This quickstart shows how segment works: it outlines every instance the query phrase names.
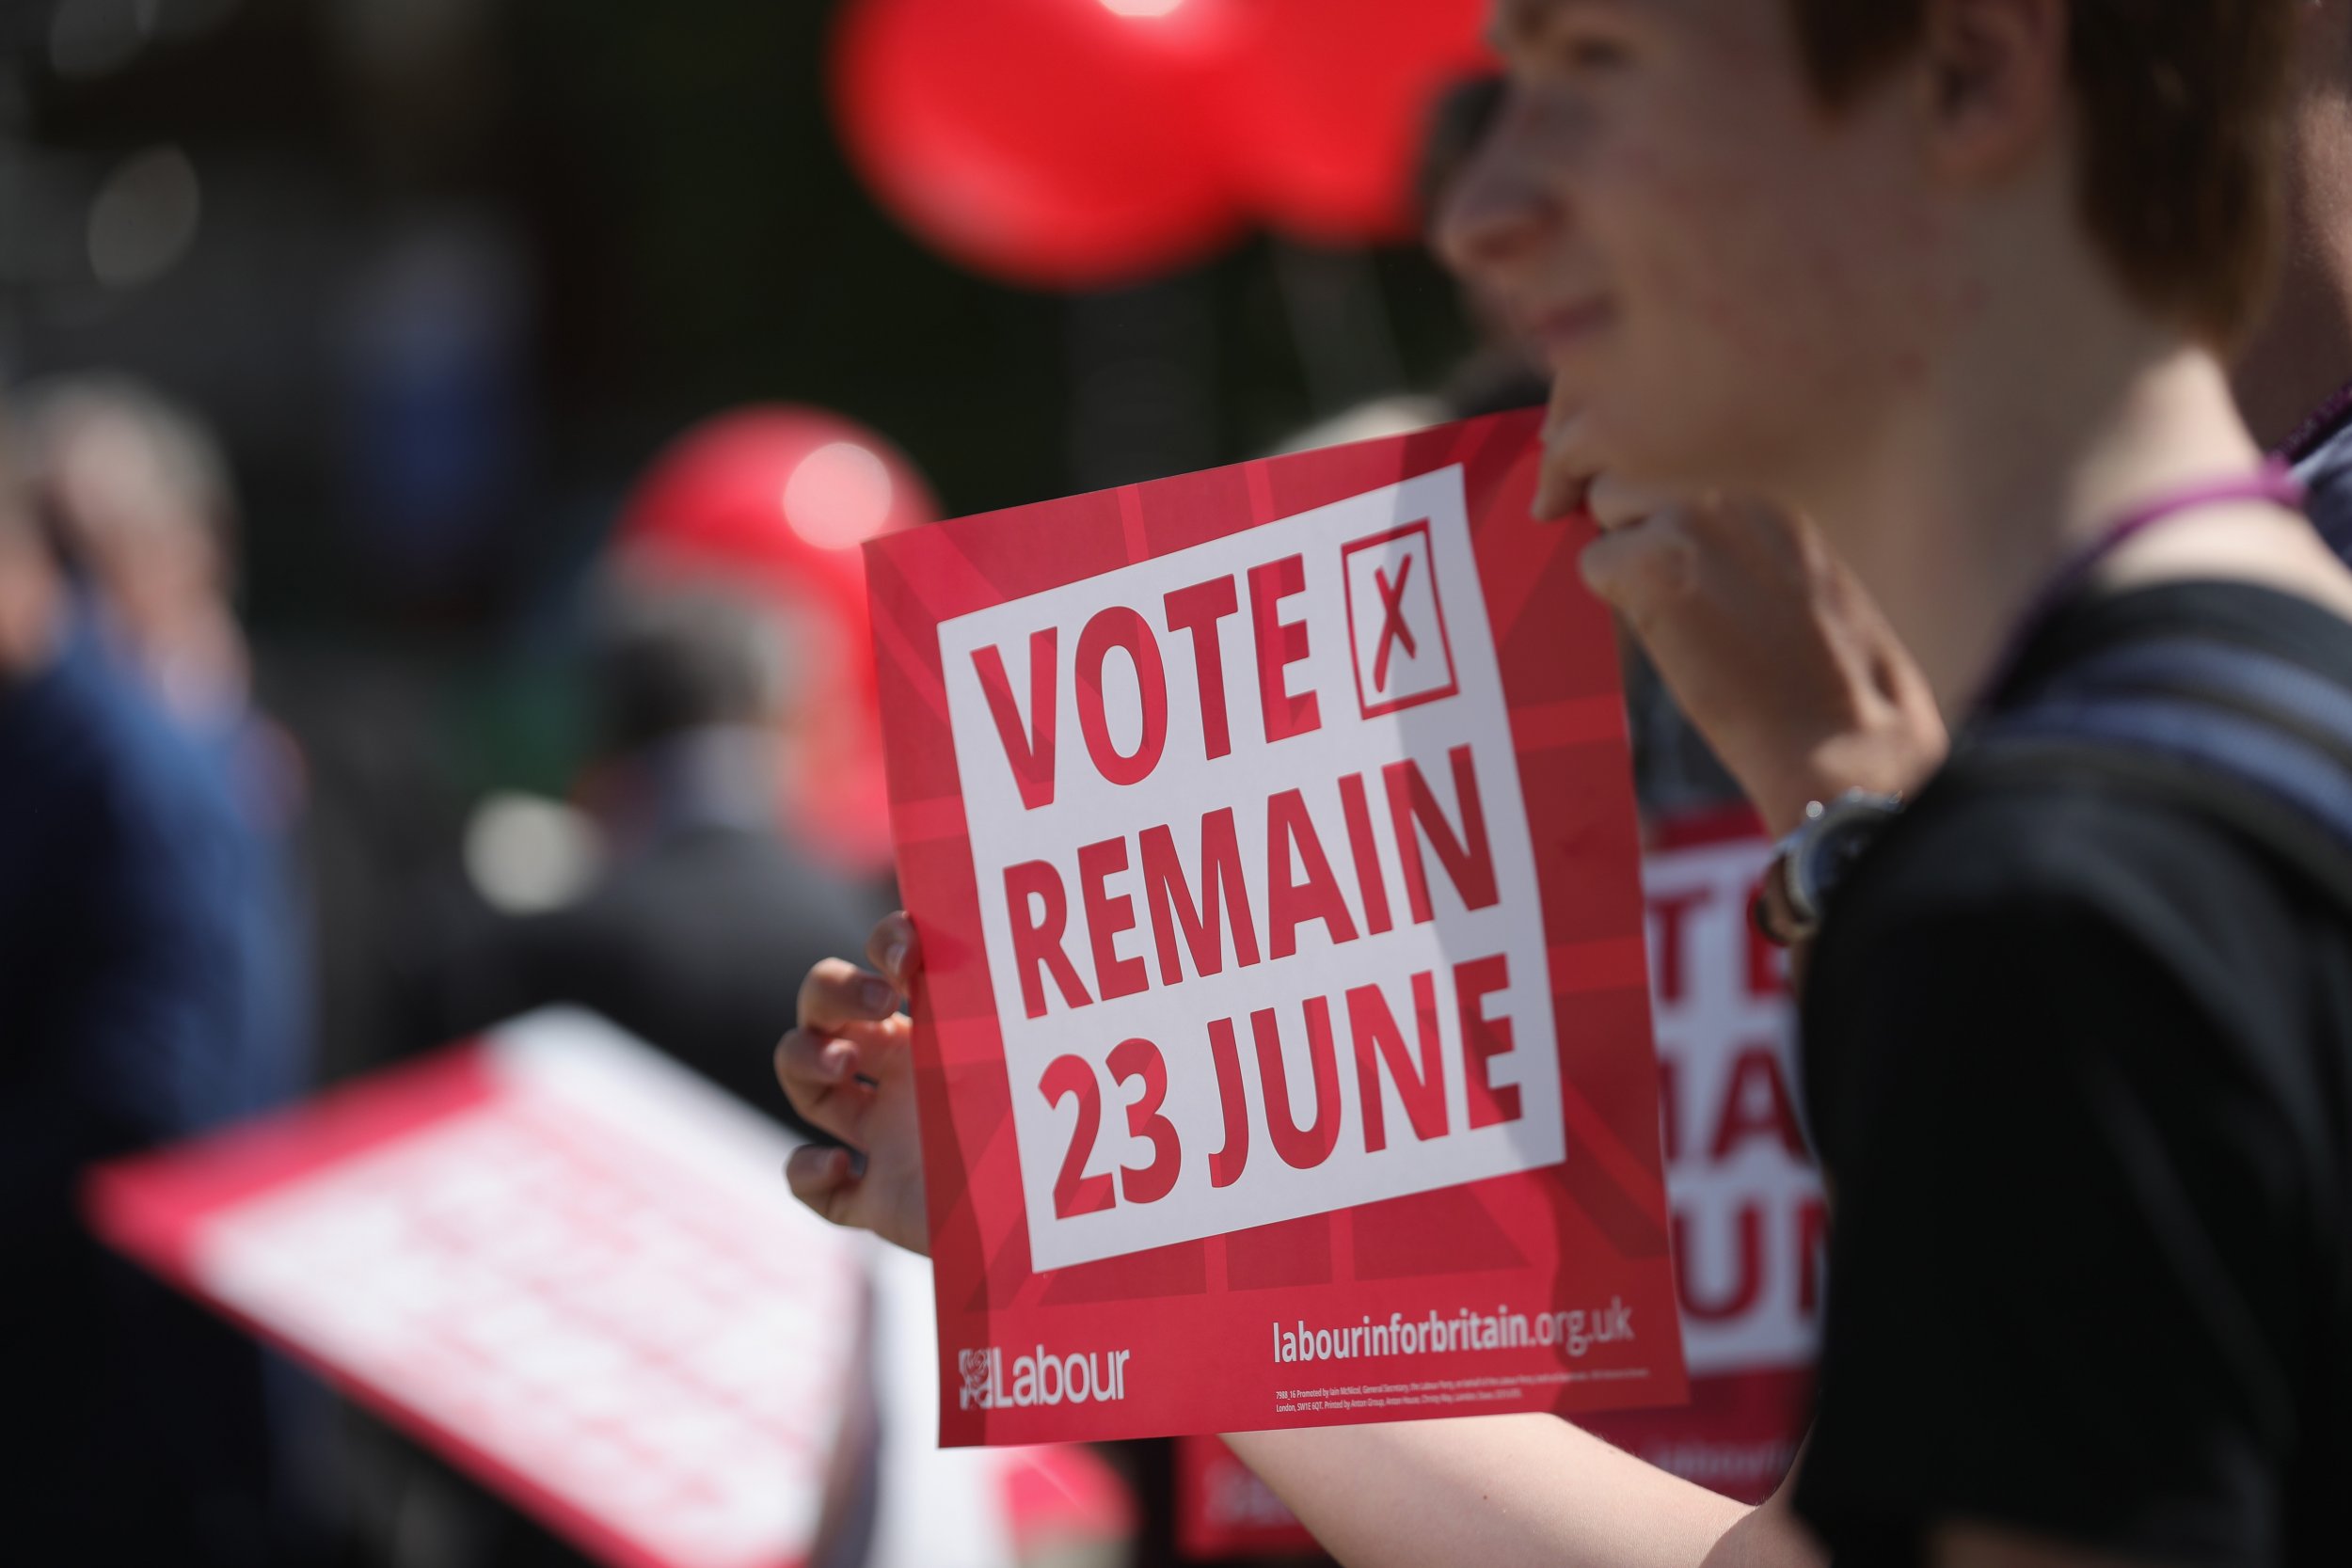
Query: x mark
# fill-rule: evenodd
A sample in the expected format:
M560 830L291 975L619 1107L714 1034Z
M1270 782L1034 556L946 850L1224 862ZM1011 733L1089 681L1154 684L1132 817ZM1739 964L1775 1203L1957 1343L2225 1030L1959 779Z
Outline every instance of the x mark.
M1403 599L1415 557L1408 555L1402 561L1393 587L1383 568L1375 568L1375 580L1382 605L1383 625L1376 649L1373 684L1376 690L1386 691L1388 688L1388 671L1392 646L1401 644L1408 657L1418 657L1417 642L1404 617Z

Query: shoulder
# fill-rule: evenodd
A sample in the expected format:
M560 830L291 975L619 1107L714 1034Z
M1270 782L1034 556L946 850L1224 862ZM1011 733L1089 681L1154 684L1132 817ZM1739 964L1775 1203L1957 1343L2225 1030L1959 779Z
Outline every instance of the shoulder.
M2119 787L2096 777L2065 775L1979 781L1957 771L1933 786L1856 868L1821 950L1824 965L1852 948L1867 958L1921 929L1993 934L2009 929L2058 934L2089 926L2104 927L2169 958L2208 946L2257 949L2328 917L2273 855L2190 807Z
M46 824L101 822L136 806L159 752L135 703L91 651L77 641L51 667L12 696L0 718L5 719L6 779L10 793L38 806Z
M2342 962L2348 951L2346 912L2277 849L2145 768L2119 768L2060 754L2019 768L1986 768L1966 749L1855 869L1817 954L1816 983L1834 997L1883 990L1872 978L1893 963L1931 979L1940 951L1962 962L2001 954L2063 992L2098 992L2116 983L2115 969L2156 969L2225 1027L2277 1025L2282 999L2310 995L2297 970ZM2352 627L2318 606L2252 584L2181 583L2082 603L2057 620L2028 651L1998 710L2103 650L2170 637L2256 650L2352 690Z
M51 748L43 786L54 798L60 823L72 823L83 873L104 884L110 873L151 896L173 893L199 904L214 902L234 889L243 831L221 768L165 720L121 677L83 648L59 671L41 738Z
M1804 1069L1813 1130L1839 1196L1820 1413L1798 1507L1850 1556L1885 1526L1908 1538L1934 1520L1969 1516L2134 1552L2128 1533L2192 1497L2232 1510L2284 1471L2315 1306L2307 1281L2325 1278L2343 1233L2341 1084L2348 950L2339 919L2305 899L2289 871L2192 813L2068 779L1981 788L1947 780L1874 849L1836 908L1805 994Z
M2333 427L2323 431L2296 466L2296 474L2307 489L2306 511L2323 536L2339 555L2352 558L2352 407L2346 407Z
M1955 777L1935 785L1857 868L1820 943L1805 996L1806 1078L1821 1136L1867 1123L1892 1102L1956 1093L1963 1078L1990 1087L2069 1072L2150 1085L2162 1078L2169 1103L2190 1108L2222 1079L2248 1081L2277 1114L2313 1093L2311 1042L2337 1024L2318 1012L2352 974L2352 943L2343 914L2268 853L2192 810L2083 779L2059 777L1985 784Z

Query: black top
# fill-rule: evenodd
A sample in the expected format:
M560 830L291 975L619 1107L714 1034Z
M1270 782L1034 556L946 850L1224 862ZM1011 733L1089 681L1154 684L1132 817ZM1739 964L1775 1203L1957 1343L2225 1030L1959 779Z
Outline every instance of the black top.
M1844 1567L1916 1561L1927 1528L1969 1519L2159 1562L2301 1565L2352 1561L2344 1510L2352 1487L2352 915L2260 845L2159 796L2055 770L2024 778L1939 779L1856 866L1817 950L1804 1005L1804 1093L1836 1206L1819 1418L1795 1501ZM2122 638L2203 630L2284 656L2352 687L2352 626L2302 601L2247 585L2185 583L2075 606L2043 628L1994 707L2008 706L2051 671Z

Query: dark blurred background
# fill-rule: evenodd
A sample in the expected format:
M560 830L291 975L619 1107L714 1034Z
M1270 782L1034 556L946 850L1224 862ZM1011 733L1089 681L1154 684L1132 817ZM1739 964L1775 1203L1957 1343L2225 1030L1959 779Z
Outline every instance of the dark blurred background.
M0 365L13 380L97 364L136 372L209 414L233 454L246 502L246 609L272 672L294 679L324 657L464 675L475 695L437 715L455 784L560 783L569 739L560 705L528 689L531 658L638 470L664 440L710 411L755 400L815 403L886 433L930 478L951 515L1238 459L1367 397L1438 382L1466 345L1451 287L1415 245L1353 254L1252 236L1200 269L1128 290L1069 296L994 286L926 249L877 209L845 162L828 120L824 69L832 7L802 0L9 0L0 83Z
M238 1101L100 1106L51 1069L105 1038L28 1033L72 983L124 995L133 982L93 967L49 983L56 957L94 953L134 916L98 897L61 926L42 911L95 863L139 868L137 832L35 874L11 844L38 845L88 778L39 778L43 715L1 702L0 787L0 950L3 1098L30 1122L91 1116L22 1190L60 1284L0 1327L54 1371L42 1398L118 1436L146 1418L90 1414L87 1368L117 1364L124 1344L194 1346L123 1400L206 1411L192 1368L255 1389L246 1352L68 1232L63 1181L93 1161L176 1141L552 1000L583 1001L777 1116L764 1058L809 959L847 949L889 899L853 545L866 534L1527 401L1536 389L1477 357L1462 299L1416 237L1427 187L1470 145L1481 100L1446 94L1478 60L1479 0L0 0L0 370L27 484L90 649L82 694L124 745L93 776L143 779L162 816L200 800L243 892L196 897L187 942L235 941L245 1026L186 1044L197 1077L252 1069ZM531 1562L563 1555L403 1444L316 1403L305 1417L253 1418L253 1463L336 1427L322 1532L284 1561ZM1012 229L991 229L1024 150L1086 164ZM421 1488L452 1491L453 1544L400 1544L389 1518ZM1166 1455L1123 1458L1154 1516L1142 1560L1168 1555ZM275 1561L228 1529L189 1562ZM0 675L0 698L56 686L40 660ZM860 78L835 42L852 10L866 19ZM696 597L751 582L751 619ZM145 1328L92 1327L96 1301ZM99 1448L72 1487L120 1466ZM159 1513L150 1544L187 1542Z

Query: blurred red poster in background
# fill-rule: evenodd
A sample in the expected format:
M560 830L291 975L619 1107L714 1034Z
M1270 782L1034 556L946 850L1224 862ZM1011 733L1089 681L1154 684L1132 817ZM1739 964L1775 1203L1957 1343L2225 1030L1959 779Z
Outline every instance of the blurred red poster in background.
M1810 1418L1812 1373L1820 1335L1827 1229L1827 1203L1798 1115L1794 1022L1782 952L1757 935L1747 911L1772 851L1757 822L1746 811L1661 823L1645 870L1676 1268L1692 1396L1686 1409L1618 1413L1584 1423L1600 1435L1663 1468L1742 1500L1762 1501L1784 1478Z
M1613 628L1575 572L1581 531L1532 521L1537 416L1530 411L914 530L867 546L899 874L928 955L914 1014L940 1328L946 1443L1031 1443L1549 1409L1567 1413L1678 1403L1686 1394L1669 1257L1635 818Z
M1179 1559L1191 1561L1218 1561L1246 1557L1321 1555L1320 1544L1281 1500L1220 1438L1196 1435L1176 1439L1174 1458L1174 1548Z

